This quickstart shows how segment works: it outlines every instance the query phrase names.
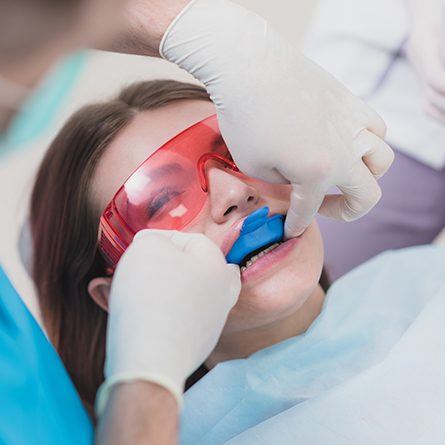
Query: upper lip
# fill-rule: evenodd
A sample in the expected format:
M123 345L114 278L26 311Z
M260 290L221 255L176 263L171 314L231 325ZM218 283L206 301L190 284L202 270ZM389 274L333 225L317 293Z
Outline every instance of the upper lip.
M240 234L241 229L245 220L249 215L246 216L239 220L233 223L228 230L228 231L222 242L221 249L225 257L227 255L238 238Z

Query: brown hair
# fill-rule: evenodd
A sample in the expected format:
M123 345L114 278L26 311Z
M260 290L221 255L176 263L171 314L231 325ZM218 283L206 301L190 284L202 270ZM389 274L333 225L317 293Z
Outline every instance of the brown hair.
M107 314L89 297L87 289L89 281L95 277L106 275L102 259L97 251L97 231L100 211L93 208L90 196L91 180L99 160L109 144L122 129L129 124L134 116L141 111L158 108L174 101L187 99L210 100L205 90L197 85L169 80L157 80L136 83L122 90L118 96L109 101L83 107L70 118L53 141L40 166L32 193L30 217L34 248L32 271L38 294L45 326L86 406L91 413L96 392L103 379Z

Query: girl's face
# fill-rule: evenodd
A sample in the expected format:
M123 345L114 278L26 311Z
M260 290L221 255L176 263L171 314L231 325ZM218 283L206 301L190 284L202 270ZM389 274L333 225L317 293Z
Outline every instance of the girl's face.
M225 334L265 326L288 316L298 310L316 290L323 263L323 251L321 237L315 221L309 227L302 236L289 241L262 257L242 273L242 290L238 302L230 313L225 329ZM93 179L92 194L94 203L102 211L128 176L153 152L172 137L189 126L215 113L213 103L205 101L185 100L173 103L158 109L146 111L137 115L127 127L122 130L112 142L101 159ZM207 167L209 198L198 218L184 231L203 233L216 243L226 255L236 240L243 220L256 209L267 205L272 213L286 214L289 204L290 186L273 184L247 177L227 169L216 163Z

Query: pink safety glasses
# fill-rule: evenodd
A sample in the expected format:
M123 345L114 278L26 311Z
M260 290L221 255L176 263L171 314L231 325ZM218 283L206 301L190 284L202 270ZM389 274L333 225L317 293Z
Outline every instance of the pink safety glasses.
M99 227L99 248L111 272L137 232L144 229L180 230L185 228L198 216L208 197L207 190L206 165L207 161L215 161L234 171L238 170L220 134L216 114L197 123L178 134L159 148L136 169L117 192L102 214Z

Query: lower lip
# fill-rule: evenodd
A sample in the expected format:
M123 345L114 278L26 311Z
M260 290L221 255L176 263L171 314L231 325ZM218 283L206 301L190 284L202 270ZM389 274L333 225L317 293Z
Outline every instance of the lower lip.
M243 271L241 275L242 281L245 282L256 279L260 277L273 268L281 263L291 252L295 246L299 243L300 239L298 238L293 238L287 241L286 241L268 253L263 256L259 259L253 264Z

